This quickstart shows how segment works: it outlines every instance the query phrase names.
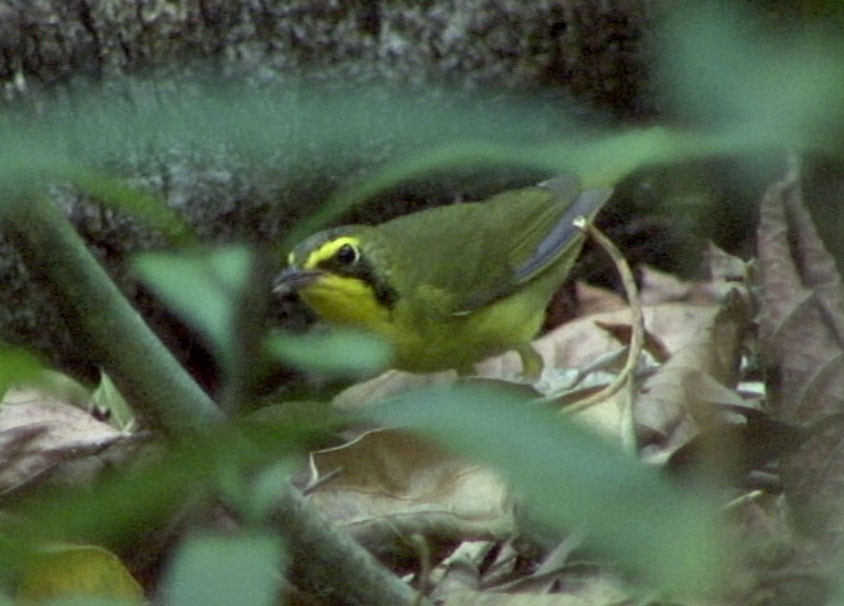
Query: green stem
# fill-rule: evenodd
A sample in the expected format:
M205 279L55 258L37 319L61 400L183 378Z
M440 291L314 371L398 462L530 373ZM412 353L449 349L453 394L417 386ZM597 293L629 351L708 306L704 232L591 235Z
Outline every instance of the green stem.
M305 498L289 483L282 492L273 518L274 524L284 535L292 555L289 576L297 586L330 604L342 604L351 606L379 604L394 606L430 606L431 602L425 599L419 600L417 592L385 568L367 551L357 544L349 534L337 528L312 508Z
M91 360L104 368L121 391L137 408L171 433L206 429L224 419L222 412L198 386L149 329L135 309L130 305L91 254L68 222L51 202L41 195L13 202L0 203L0 223L16 245L32 275L53 291L57 305L88 347ZM331 603L412 605L416 602L416 593L377 562L375 558L315 511L292 485L287 484L279 500L275 521L287 540L294 564L292 573L298 584L328 599Z
M107 372L120 391L145 418L172 433L204 429L225 418L219 408L193 380L153 333L115 285L56 206L44 196L35 195L14 201L0 203L0 219L6 232L18 249L30 274L44 287L52 291L55 303L80 340L79 346L87 348L88 358Z

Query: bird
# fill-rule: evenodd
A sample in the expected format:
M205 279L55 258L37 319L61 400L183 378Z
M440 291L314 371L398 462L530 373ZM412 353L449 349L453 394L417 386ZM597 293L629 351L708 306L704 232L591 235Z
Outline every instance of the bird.
M586 235L573 223L578 217L590 222L614 191L611 187L582 188L577 177L563 174L534 186L502 192L484 201L459 203L411 213L377 225L350 224L318 232L296 245L288 255L287 267L275 276L272 289L278 297L296 293L318 318L330 325L361 330L384 340L392 349L392 368L421 373L452 369L468 375L476 362L512 349L520 353L525 377L537 378L543 370L542 359L529 343L540 330L548 303L565 278L578 255Z

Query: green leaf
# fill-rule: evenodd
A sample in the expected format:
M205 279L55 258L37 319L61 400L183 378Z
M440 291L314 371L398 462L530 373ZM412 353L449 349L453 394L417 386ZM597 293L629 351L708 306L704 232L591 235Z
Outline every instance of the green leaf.
M118 390L110 378L107 373L101 371L99 384L92 394L91 398L94 404L99 409L109 411L108 419L114 426L121 430L129 430L134 424L134 414L129 404Z
M174 253L148 253L137 256L134 265L142 279L172 307L206 336L223 360L235 350L235 324L240 303L251 276L253 259L249 249L239 246L231 246L208 251L198 251Z
M16 384L37 381L41 375L43 368L38 358L33 353L20 348L0 346L0 399L12 384Z
M712 503L700 495L681 491L663 481L656 471L647 467L561 416L532 408L528 401L495 390L463 387L451 389L431 389L410 393L371 413L381 423L410 427L430 435L452 449L505 471L527 500L529 512L541 522L563 531L586 526L595 543L610 553L622 565L659 587L689 590L712 588L724 566L724 549Z
M240 519L248 524L259 524L264 522L277 506L281 494L290 480L299 471L295 457L271 464L247 476L240 467L232 466L222 466L217 481L217 489L225 505L237 513Z
M663 85L676 113L692 118L712 131L723 131L734 152L764 146L803 146L816 149L832 145L840 152L841 121L844 102L844 63L841 59L844 48L839 37L799 22L774 28L768 26L760 16L737 3L711 2L707 3L688 3L683 9L670 12L662 33L666 46L658 65Z
M267 341L266 347L269 354L286 363L307 372L315 372L330 376L354 378L371 375L386 368L390 360L390 349L388 344L374 336L356 331L338 329L322 333L313 332L304 335L287 333L270 337Z
M143 590L120 559L113 553L96 545L74 545L52 544L41 549L27 567L23 578L18 588L17 597L23 604L81 604L140 605L143 601Z
M72 181L75 185L107 206L121 210L157 229L169 237L172 242L185 244L196 240L189 225L161 198L131 187L121 179L73 166L62 169L62 176Z
M167 604L171 606L230 606L234 604L241 606L271 606L277 603L282 571L283 551L280 538L254 532L242 532L231 536L213 535L199 535L189 538L178 550L167 576L164 589Z

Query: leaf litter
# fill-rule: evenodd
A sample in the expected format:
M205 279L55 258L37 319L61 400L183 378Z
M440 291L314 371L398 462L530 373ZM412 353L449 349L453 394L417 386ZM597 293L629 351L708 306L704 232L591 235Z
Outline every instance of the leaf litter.
M106 464L102 454L111 447L118 451L120 443L128 441L129 436L84 410L48 392L33 387L9 388L0 403L0 494L7 496L17 490L29 488L48 479L62 485L82 485L90 481Z
M43 488L89 487L113 467L136 459L140 445L145 442L97 417L101 412L93 398L86 398L83 389L68 378L51 373L47 380L29 385L11 386L0 400L0 497L7 503L24 498ZM116 555L98 546L46 542L35 547L36 558L22 558L20 576L16 593L20 603L45 603L54 599L118 599L127 604L143 604L143 590ZM8 518L6 532L13 533L14 519Z

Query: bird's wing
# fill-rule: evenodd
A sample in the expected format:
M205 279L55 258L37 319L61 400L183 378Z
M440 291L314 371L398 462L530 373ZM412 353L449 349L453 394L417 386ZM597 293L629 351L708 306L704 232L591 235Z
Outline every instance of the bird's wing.
M587 221L591 221L612 193L612 188L592 189L581 191L578 181L572 177L558 177L533 188L512 192L512 199L503 198L508 194L502 194L502 199L493 202L520 206L519 212L514 212L508 247L499 257L503 260L500 269L489 273L494 277L494 282L486 282L486 288L479 288L462 303L462 312L468 313L510 295L519 288L562 260L567 253L576 255L583 240L582 231L574 225L575 218L584 217Z
M508 295L558 261L565 252L582 241L582 234L571 222L581 214L591 219L610 194L610 189L581 191L577 179L561 176L537 186L502 193L482 202L457 204L428 211L425 228L420 230L411 215L382 225L391 241L400 243L403 251L401 267L395 266L394 278L400 292L412 292L417 305L433 316L468 314Z
M582 238L582 231L573 223L580 217L590 222L613 192L612 188L598 188L575 192L571 196L571 191L557 192L552 190L552 194L559 203L551 206L538 217L530 232L511 250L510 257L513 285L517 286L530 280L560 259L566 252ZM542 184L550 189L556 185L553 180ZM562 193L565 197L558 197Z

